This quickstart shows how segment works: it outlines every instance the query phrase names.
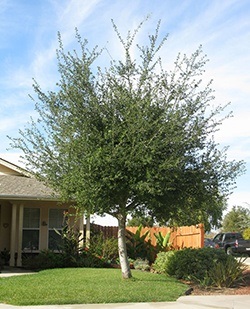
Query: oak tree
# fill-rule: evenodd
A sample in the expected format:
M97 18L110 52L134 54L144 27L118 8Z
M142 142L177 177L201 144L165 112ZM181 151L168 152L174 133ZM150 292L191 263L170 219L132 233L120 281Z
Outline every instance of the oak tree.
M219 149L213 138L213 133L218 130L222 120L220 115L226 106L211 107L214 97L210 82L204 86L201 78L207 59L200 46L191 56L178 54L172 71L163 65L166 55L159 56L166 44L167 36L159 40L160 22L155 31L148 36L148 43L144 45L136 44L136 35L142 29L143 22L133 32L129 31L125 40L120 34L115 24L113 26L124 52L120 60L112 60L107 67L99 67L96 62L100 55L105 56L105 50L89 50L87 40L82 40L77 30L76 36L81 51L65 51L60 35L57 53L60 78L54 90L44 92L36 81L33 86L37 96L35 106L39 118L30 122L20 133L19 138L12 138L12 146L22 150L27 169L34 173L39 179L59 192L64 201L74 200L78 207L83 208L90 213L109 214L118 219L118 243L120 260L123 278L131 278L131 273L128 261L125 238L125 228L127 215L142 209L159 221L173 220L180 224L189 224L205 222L216 223L221 217L225 199L234 187L235 179L242 171L243 163L226 159L227 149Z

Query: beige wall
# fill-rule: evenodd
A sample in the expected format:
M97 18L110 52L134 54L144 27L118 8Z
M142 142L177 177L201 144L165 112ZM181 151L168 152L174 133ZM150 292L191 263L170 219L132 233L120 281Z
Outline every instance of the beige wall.
M4 250L5 247L8 250L10 250L10 238L11 218L11 204L10 204L6 202L0 202L0 246L0 251Z

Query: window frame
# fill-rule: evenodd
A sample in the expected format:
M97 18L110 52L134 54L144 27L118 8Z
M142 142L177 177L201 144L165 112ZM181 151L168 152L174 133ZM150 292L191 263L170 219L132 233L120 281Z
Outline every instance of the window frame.
M41 226L41 209L38 207L24 207L23 210L23 216L22 235L22 251L25 252L31 253L32 252L39 252L40 248ZM27 217L25 213L25 212L29 210L30 211L34 210L38 211L38 215L37 226L29 226L25 226L25 222ZM34 231L39 234L35 237L37 238L36 241L37 246L34 246L34 249L32 246L28 247L26 245L26 248L24 243L25 237L25 232L30 232ZM29 221L31 218L31 220L35 217L30 216L32 217L29 217Z

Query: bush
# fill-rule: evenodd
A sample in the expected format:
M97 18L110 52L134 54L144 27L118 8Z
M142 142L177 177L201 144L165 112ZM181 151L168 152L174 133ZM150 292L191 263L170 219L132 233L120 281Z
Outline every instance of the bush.
M168 265L169 257L173 255L174 253L174 251L168 251L166 252L160 252L158 253L155 261L153 265L152 266L153 270L157 272L158 273L166 273Z
M244 265L241 260L239 261L231 257L231 258L227 259L226 263L219 262L213 265L213 267L208 271L206 276L205 278L205 282L208 282L209 285L215 286L220 288L227 287L231 287L243 279L243 272L248 267Z
M243 233L243 238L247 240L250 240L250 228L248 228L244 230Z
M151 264L154 261L155 257L155 249L152 245L150 241L151 240L146 241L147 236L149 235L149 231L147 231L143 234L142 235L142 230L143 226L141 224L136 231L135 233L129 232L131 231L126 230L126 240L128 256L133 259L135 260L139 258L143 259L147 259Z
M146 260L144 260L140 258L136 259L133 263L133 265L136 270L149 271L150 269L149 261L145 259Z
M95 235L90 239L90 246L89 244L88 252L95 256L99 257L106 263L115 263L119 255L118 252L118 241L116 238L112 237L108 238L104 238L103 233Z
M76 267L80 267L95 268L102 268L107 266L107 263L100 257L94 254L89 251L85 250L86 251L83 251L79 258L78 263Z
M6 250L6 247L4 250L0 252L0 260L3 262L0 262L1 265L1 263L6 266L9 265L10 255L10 251Z
M37 255L32 255L27 257L23 257L23 259L22 263L24 268L32 270L40 270L56 268L60 268L65 267L63 256L61 253L55 253L49 250L43 250Z
M43 250L37 255L30 256L26 258L23 258L23 265L26 269L35 270L40 270L57 268L80 267L85 267L98 268L105 267L106 263L99 257L86 250L82 251L77 257L73 258L73 257L61 252L60 253L56 253L49 250Z
M197 282L202 282L205 278L208 272L218 263L226 264L227 259L233 259L233 257L228 255L222 250L215 249L211 248L204 248L198 249L186 248L186 249L175 251L169 258L166 271L170 276L173 276L179 279L189 280Z

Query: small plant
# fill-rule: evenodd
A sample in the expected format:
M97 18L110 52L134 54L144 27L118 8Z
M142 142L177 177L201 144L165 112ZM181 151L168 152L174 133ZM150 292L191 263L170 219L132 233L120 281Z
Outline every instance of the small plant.
M62 240L62 244L60 249L62 250L62 254L64 255L64 258L70 266L74 266L76 264L80 254L82 250L82 248L80 244L81 243L83 239L82 240L81 234L78 229L75 228L75 224L72 225L70 222L70 218L68 212L65 212L64 216L64 220L65 224L62 230L60 231L54 229L57 234L61 236Z
M159 251L165 251L169 249L171 245L170 240L171 232L168 232L164 237L160 231L158 234L154 233L155 238L156 236L157 246Z
M133 265L136 270L149 271L150 269L149 261L145 259L146 260L144 260L140 258L136 259L133 263Z
M10 256L10 251L5 248L4 250L0 252L0 260L2 260L3 265L7 265L9 264Z

